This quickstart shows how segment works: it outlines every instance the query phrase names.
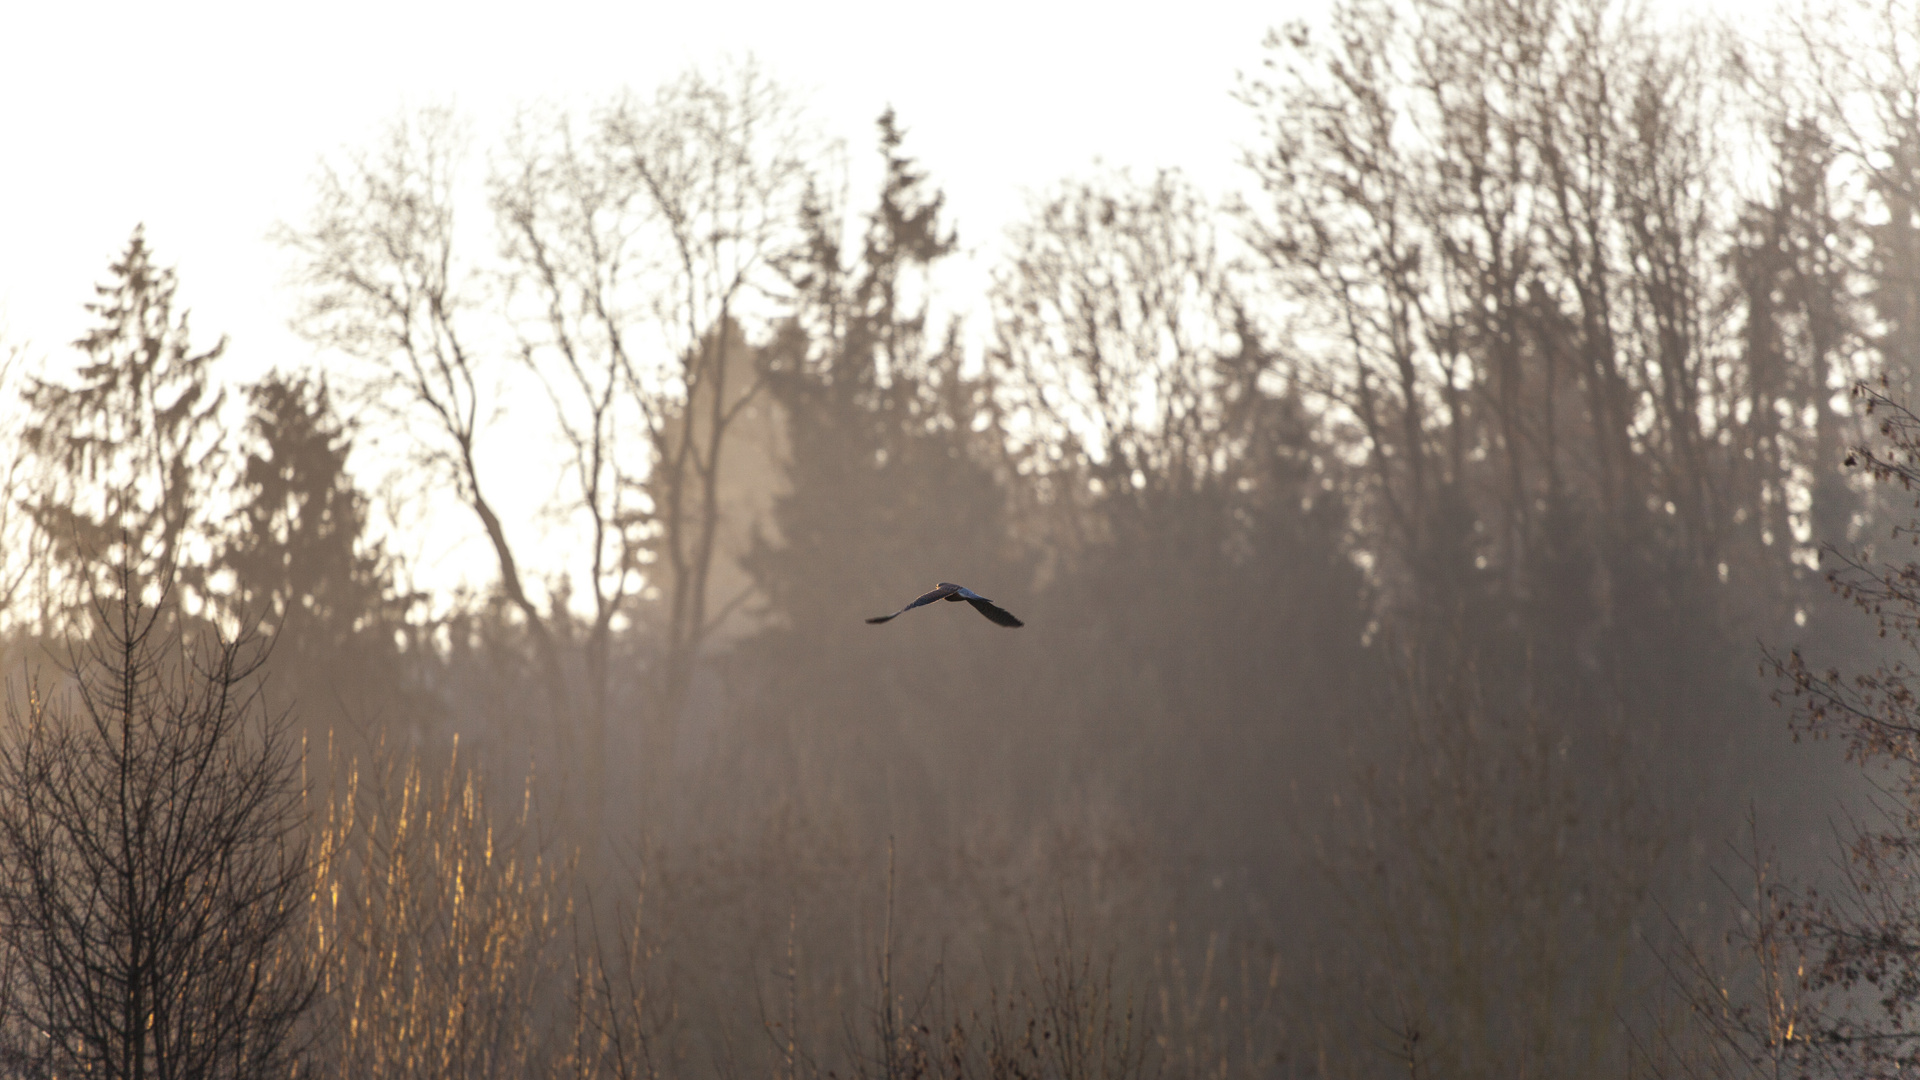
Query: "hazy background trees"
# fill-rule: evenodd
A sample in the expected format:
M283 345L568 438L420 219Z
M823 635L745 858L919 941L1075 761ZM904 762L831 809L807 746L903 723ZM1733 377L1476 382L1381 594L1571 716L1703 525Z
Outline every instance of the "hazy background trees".
M260 695L289 704L306 745L309 910L296 946L322 980L310 1066L343 1075L1132 1074L1150 1067L1231 1075L1739 1070L1738 1026L1689 1021L1697 974L1733 994L1779 971L1703 947L1742 915L1714 873L1750 827L1793 873L1819 873L1827 810L1861 780L1789 738L1755 642L1850 666L1882 657L1875 629L1829 597L1821 549L1884 537L1897 509L1846 466L1876 434L1846 392L1863 378L1906 392L1914 294L1911 11L1845 14L1894 44L1851 51L1816 20L1743 36L1595 0L1351 0L1319 27L1280 27L1239 96L1254 126L1239 192L1205 192L1180 171L1092 170L1031 193L975 297L942 286L965 249L904 118L881 112L870 149L824 145L791 94L751 62L696 72L580 107L531 105L503 132L474 131L448 109L415 110L321 169L310 209L282 229L302 328L320 354L241 383L189 340L179 286L137 232L102 287L72 372L50 361L19 383L26 423L5 447L9 660L90 626L80 615L115 560L175 589L181 624L271 638ZM859 623L937 580L962 580L1028 620L1018 632L932 610L877 630ZM413 539L428 528L471 536L489 569L468 592L421 587ZM1015 1034L1028 1020L1086 1052L1044 1063ZM34 971L34 944L9 924L0 982Z

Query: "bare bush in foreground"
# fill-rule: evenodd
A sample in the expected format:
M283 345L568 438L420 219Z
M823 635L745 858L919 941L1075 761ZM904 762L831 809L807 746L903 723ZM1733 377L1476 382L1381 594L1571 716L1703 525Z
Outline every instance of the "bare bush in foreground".
M302 1054L302 1020L316 996L312 966L299 947L308 887L296 754L286 738L286 721L266 714L254 693L252 655L242 642L187 640L164 609L146 608L124 567L119 598L95 603L95 629L67 683L51 694L29 683L23 704L9 696L0 751L0 976L11 983L1 1015L18 1065L64 1075L228 1078L286 1076Z

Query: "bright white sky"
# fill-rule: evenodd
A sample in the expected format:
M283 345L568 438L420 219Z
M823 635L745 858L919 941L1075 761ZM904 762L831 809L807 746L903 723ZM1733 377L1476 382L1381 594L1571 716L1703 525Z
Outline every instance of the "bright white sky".
M178 267L198 338L230 333L233 351L269 365L310 351L284 328L290 309L275 248L263 238L276 220L302 218L319 156L367 140L406 106L450 101L473 118L477 145L486 145L517 102L592 102L626 85L646 91L689 66L749 52L810 102L811 111L856 161L873 153L872 120L891 101L908 127L910 144L945 188L968 247L990 246L1029 190L1089 167L1095 158L1144 169L1178 164L1210 188L1227 182L1246 115L1229 97L1237 71L1257 65L1263 32L1316 0L1199 2L1154 17L1120 16L1103 5L1037 0L950 5L861 2L828 4L554 3L525 5L346 0L321 6L258 4L19 4L7 13L0 80L0 315L9 336L48 352L76 336L86 322L80 306L139 221L161 261Z
M976 268L988 261L1003 226L1022 210L1025 192L1090 168L1097 158L1142 170L1179 165L1210 191L1230 184L1247 112L1230 98L1237 72L1256 68L1267 28L1321 7L1319 0L1201 0L1173 10L1034 0L951 5L864 1L829 4L640 2L508 4L346 0L322 5L169 3L11 4L0 27L0 342L29 342L31 355L56 358L87 323L81 306L140 221L161 264L177 267L197 343L231 335L229 377L306 363L313 351L285 327L293 304L281 284L283 260L266 236L277 220L299 221L311 202L309 183L319 156L368 140L404 107L450 102L471 117L477 147L491 143L516 104L542 100L586 104L628 85L644 92L690 66L748 52L804 99L828 135L842 139L856 164L873 156L873 119L891 102L909 129L909 145L943 188ZM856 207L872 195L855 186Z

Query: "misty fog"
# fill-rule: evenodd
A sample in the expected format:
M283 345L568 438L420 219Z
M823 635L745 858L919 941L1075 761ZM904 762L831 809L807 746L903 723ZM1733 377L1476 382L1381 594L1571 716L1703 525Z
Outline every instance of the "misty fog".
M951 290L963 240L909 117L876 100L867 144L836 145L771 66L736 58L594 100L533 102L497 129L442 106L408 108L349 147L317 146L314 180L272 232L305 354L237 360L159 231L137 226L96 280L71 283L90 329L65 350L0 340L0 595L0 1071L8 1075L1110 1080L1163 1077L1903 1075L1920 1065L1920 705L1908 684L1920 627L1920 502L1920 13L1910 5L1806 7L1737 26L1598 0L1337 0L1325 21L1277 26L1231 103L1250 122L1235 191L1207 191L1186 172L1091 166L1038 190L1003 234L964 238L991 267L978 295ZM1025 622L1002 626L965 603L932 603L870 626L940 581L962 584ZM459 537L464 570L427 559L428 537Z

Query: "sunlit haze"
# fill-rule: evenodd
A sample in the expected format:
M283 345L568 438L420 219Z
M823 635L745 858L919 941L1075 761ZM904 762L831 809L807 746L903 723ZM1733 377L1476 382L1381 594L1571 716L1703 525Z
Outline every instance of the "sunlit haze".
M1310 0L1144 5L1012 3L85 5L12 1L0 46L0 1077L302 1076L325 1080L1166 1080L1909 1076L1920 1066L1920 508L1920 0L1790 0L1762 19L1730 0Z
M1030 192L1103 163L1141 171L1177 166L1211 191L1234 183L1247 112L1230 98L1238 73L1256 66L1267 29L1318 3L1195 3L1173 18L1131 18L1081 3L985 3L959 8L876 3L731 5L570 3L538 7L355 2L315 9L269 5L22 5L6 17L7 57L0 69L0 142L9 166L0 173L0 338L54 362L87 322L82 305L139 222L162 264L177 267L197 342L232 338L223 370L231 380L312 362L316 351L287 328L292 305L282 253L267 238L276 221L298 221L312 201L311 179L322 156L372 141L382 125L410 107L450 103L470 121L478 158L522 105L590 106L625 88L645 93L688 68L751 55L798 96L825 136L843 142L857 201L866 199L874 173L874 119L890 103L908 130L909 146L945 190L966 257L941 279L962 311L976 307L995 244ZM475 547L452 561L483 582L491 556ZM451 556L442 544L415 551L431 563ZM442 539L471 534L463 517Z

